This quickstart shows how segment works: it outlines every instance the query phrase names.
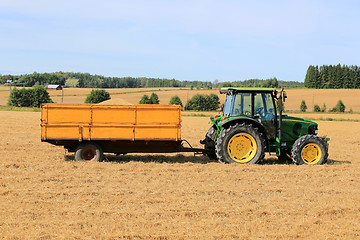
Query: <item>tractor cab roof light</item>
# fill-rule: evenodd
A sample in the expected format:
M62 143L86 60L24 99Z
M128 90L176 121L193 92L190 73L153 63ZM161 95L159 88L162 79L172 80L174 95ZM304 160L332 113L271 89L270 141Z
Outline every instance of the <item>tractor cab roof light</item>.
M210 119L214 119L218 117L220 115L215 114L217 115L213 115Z

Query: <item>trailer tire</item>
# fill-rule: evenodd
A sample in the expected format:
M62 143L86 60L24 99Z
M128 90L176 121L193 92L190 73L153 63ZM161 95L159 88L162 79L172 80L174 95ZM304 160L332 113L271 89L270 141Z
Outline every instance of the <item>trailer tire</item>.
M75 152L75 159L76 161L91 162L95 162L102 161L103 157L103 152L101 148L98 144L89 142L90 143L83 143L78 146Z
M263 159L265 154L264 150L265 146L265 142L261 132L256 128L250 125L244 123L240 124L238 123L227 128L222 130L219 135L216 142L216 153L217 157L220 162L231 163L243 164L247 163L250 164L254 164L259 162Z
M305 135L296 140L293 145L291 153L293 162L297 165L307 164L308 165L321 165L327 162L328 155L328 151L327 146L324 141L320 138L314 135Z

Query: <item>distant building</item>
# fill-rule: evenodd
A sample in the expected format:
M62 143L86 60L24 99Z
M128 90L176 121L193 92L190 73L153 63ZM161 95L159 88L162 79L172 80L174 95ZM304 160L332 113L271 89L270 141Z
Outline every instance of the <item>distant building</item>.
M12 84L12 80L6 80L5 84L3 85L11 85Z
M47 90L62 90L62 86L60 85L48 85L47 88Z

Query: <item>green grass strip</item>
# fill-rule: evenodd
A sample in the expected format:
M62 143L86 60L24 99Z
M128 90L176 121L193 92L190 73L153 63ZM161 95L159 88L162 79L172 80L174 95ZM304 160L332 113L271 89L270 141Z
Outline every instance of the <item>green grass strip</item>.
M332 118L307 118L308 120L321 121L330 121L345 122L360 122L360 120L354 119L348 119L338 118L340 119Z
M28 112L40 112L40 108L30 107L22 107L6 106L0 106L0 111L11 111Z

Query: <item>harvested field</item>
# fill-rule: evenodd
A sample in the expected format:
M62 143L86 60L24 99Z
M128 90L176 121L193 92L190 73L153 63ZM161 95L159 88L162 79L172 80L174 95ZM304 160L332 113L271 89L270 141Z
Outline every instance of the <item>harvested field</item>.
M289 89L286 90L288 97L285 103L285 110L300 110L300 105L302 100L305 100L308 107L308 111L313 111L313 100L314 98L314 103L322 107L325 102L327 110L331 109L337 104L338 100L342 100L346 107L345 111L349 111L351 107L354 112L360 112L360 89Z
M360 225L357 221L360 217L360 157L360 135L355 133L360 130L359 122L319 122L320 134L331 137L329 163L322 166L298 166L277 161L269 156L263 165L225 165L210 161L203 157L194 157L190 155L145 155L141 154L118 157L108 155L109 162L85 164L81 162L74 162L71 155L64 158L64 150L60 147L56 147L40 142L40 113L28 112L1 112L0 127L0 157L0 232L2 238L9 239L182 239L252 239L256 238L285 239L360 239ZM208 128L208 117L183 117L182 137L188 140L197 147Z
M326 104L327 110L332 109L336 104L338 100L342 100L346 107L346 111L350 111L350 107L354 112L360 113L360 89L286 89L288 97L285 103L285 110L294 111L300 111L301 100L305 100L310 113L313 109L313 101L322 108L323 104ZM181 98L184 105L187 100L191 98L196 94L208 94L213 93L219 95L221 104L225 101L225 96L219 94L219 90L190 90L183 88L140 88L130 89L106 89L111 95L111 100L107 101L101 104L137 104L145 93L150 96L153 91L159 96L160 103L165 104L169 103L172 96L177 95ZM69 88L65 88L63 100L64 103L83 103L92 89ZM9 97L9 87L0 86L0 105L6 105ZM51 97L54 102L61 103L62 96L62 92L53 90L49 92Z

